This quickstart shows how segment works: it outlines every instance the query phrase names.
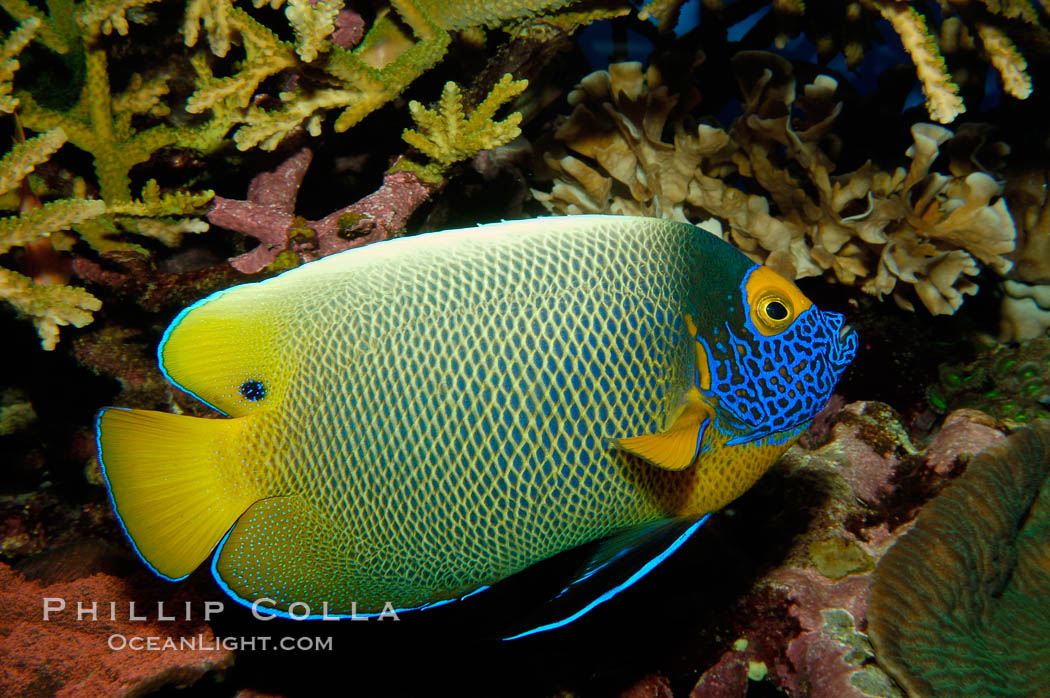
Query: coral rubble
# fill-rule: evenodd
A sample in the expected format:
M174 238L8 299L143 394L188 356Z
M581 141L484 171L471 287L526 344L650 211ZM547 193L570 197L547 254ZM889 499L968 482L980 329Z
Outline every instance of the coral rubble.
M1046 695L1050 690L1045 640L1050 630L1050 549L1047 533L1050 522L1050 422L1043 420L981 453L969 463L965 472L922 511L914 527L900 539L878 564L872 581L868 626L879 662L912 695Z

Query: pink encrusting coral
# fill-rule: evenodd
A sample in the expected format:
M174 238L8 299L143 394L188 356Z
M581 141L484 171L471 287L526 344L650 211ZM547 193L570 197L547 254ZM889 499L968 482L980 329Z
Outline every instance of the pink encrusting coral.
M429 196L433 188L411 172L393 172L385 175L382 186L371 194L316 221L295 217L294 208L299 189L312 157L312 152L305 147L272 171L260 173L252 180L246 201L216 197L206 217L213 224L259 239L259 245L248 252L230 260L231 266L244 273L255 273L273 264L284 251L294 255L287 263L291 266L355 247L393 237L403 230L409 217Z

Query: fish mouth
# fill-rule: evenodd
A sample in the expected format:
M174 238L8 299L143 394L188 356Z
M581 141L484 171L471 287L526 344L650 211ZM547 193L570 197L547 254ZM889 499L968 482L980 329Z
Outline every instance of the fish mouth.
M844 324L839 331L839 337L838 344L841 357L844 361L844 365L850 363L856 355L859 343L859 335L850 325Z

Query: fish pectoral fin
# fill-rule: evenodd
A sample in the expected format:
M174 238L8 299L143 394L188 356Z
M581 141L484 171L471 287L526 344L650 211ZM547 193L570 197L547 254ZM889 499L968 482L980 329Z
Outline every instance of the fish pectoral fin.
M252 504L222 541L215 555L212 572L217 582L241 604L248 606L258 603L270 612L287 617L293 603L299 602L308 608L311 617L320 614L336 617L354 614L364 617L383 608L383 601L375 599L376 594L360 571L348 563L346 553L342 547L346 540L345 531L338 531L307 497L299 495L269 497Z
M675 552L707 519L709 515L698 518L684 518L664 519L627 528L585 546L587 557L571 582L552 598L539 612L516 627L504 631L504 640L513 640L563 626L574 621L631 586Z
M99 460L112 497L115 512L136 551L151 568L163 577L174 580L185 577L201 564L239 517L261 495L247 482L233 482L222 466L221 458L231 440L238 438L244 419L205 419L152 411L109 408L99 412L96 423Z
M684 470L692 464L701 451L707 427L715 418L714 410L695 387L689 390L667 430L656 433L614 439L615 446L640 457L659 467L673 471Z

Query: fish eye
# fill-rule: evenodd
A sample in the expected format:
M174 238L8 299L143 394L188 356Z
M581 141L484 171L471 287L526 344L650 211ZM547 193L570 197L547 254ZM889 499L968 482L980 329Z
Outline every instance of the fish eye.
M757 300L755 316L758 322L762 324L765 329L773 333L777 333L787 328L794 318L794 312L791 300L785 295L775 290L771 290L761 295Z
M267 390L265 385L262 381L255 379L250 379L243 382L239 388L240 395L245 399L251 401L260 401L266 396Z
M764 309L765 314L774 321L779 321L784 319L788 316L788 311L784 304L777 300L773 299L767 303Z

